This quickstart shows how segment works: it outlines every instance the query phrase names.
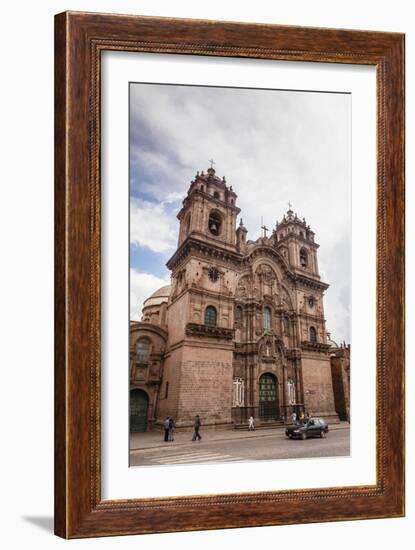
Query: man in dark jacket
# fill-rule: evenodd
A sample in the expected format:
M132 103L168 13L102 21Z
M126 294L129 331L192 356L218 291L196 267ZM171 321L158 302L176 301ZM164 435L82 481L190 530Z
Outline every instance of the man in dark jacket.
M164 441L167 442L169 441L170 423L170 420L167 416L163 423L164 431Z
M194 432L192 440L193 441L197 440L195 439L201 440L202 438L199 432L201 424L200 418L199 415L196 415L194 425Z

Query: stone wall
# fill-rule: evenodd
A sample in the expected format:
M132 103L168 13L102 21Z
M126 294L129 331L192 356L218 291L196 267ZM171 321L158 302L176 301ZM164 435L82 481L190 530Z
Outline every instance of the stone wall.
M304 399L305 409L311 416L320 416L331 422L339 420L335 410L333 389L331 375L331 367L329 355L313 353L303 353L302 360L301 359L304 390Z
M195 414L199 415L204 426L217 426L231 423L233 369L232 362L232 351L228 350L211 348L209 349L190 346L184 346L180 370L180 386L178 394L172 394L171 399L178 399L177 410L178 426L193 426Z

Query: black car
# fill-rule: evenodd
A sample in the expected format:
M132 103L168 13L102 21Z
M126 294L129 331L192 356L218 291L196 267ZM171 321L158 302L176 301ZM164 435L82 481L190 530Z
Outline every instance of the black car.
M286 432L286 436L291 439L294 438L301 438L303 441L309 437L313 437L317 436L323 438L325 437L328 432L328 425L324 419L320 418L311 418L302 425L300 424L287 427Z

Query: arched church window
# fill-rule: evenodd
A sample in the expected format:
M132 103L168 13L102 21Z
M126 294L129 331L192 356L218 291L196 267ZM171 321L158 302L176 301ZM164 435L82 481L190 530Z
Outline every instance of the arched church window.
M220 195L219 192L215 191L213 196L214 196L215 199L220 199Z
M209 215L208 227L210 232L215 236L219 236L221 228L222 220L220 214L217 212L211 212L210 217Z
M216 308L212 306L208 306L205 311L205 325L210 326L216 326L217 322L217 313Z
M150 340L147 338L142 338L137 341L136 348L136 361L139 363L146 363L149 361L150 351Z
M309 336L310 342L314 342L313 343L317 342L317 333L315 327L311 326L309 329Z
M263 328L266 330L270 330L271 328L271 309L267 306L265 306L263 312Z
M204 187L202 184L200 190L201 188L201 192L204 192Z
M306 249L302 248L300 251L300 263L301 267L306 268L308 265L308 254Z
M242 320L243 311L242 313L242 307L238 305L235 309L235 321L237 322L241 322Z

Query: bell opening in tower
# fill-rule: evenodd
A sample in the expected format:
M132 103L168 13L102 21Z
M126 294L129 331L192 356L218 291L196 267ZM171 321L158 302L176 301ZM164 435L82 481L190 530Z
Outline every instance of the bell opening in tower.
M222 220L220 215L216 212L212 212L209 217L208 227L211 234L215 236L219 236L221 231Z

